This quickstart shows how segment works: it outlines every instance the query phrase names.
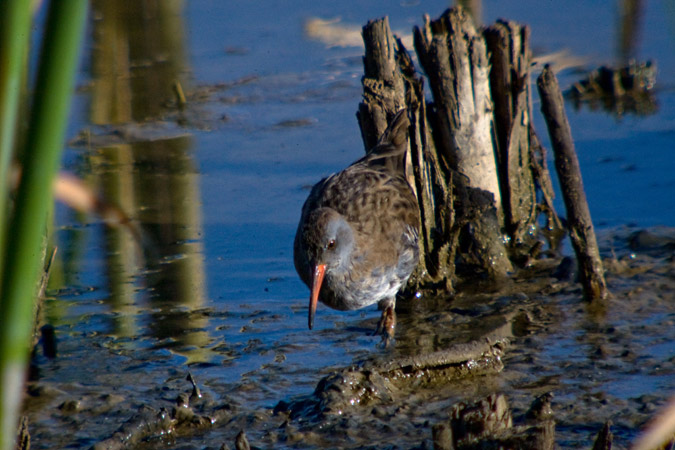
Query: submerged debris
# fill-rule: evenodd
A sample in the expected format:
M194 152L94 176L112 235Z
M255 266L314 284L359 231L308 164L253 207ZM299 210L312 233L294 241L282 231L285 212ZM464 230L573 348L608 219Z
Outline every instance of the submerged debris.
M513 417L505 396L501 395L491 395L474 403L461 403L453 407L448 421L438 423L432 427L434 450L504 448L511 448L544 450L554 448L554 421L550 406L551 394L544 394L534 401L530 410L537 409L546 413L532 415L528 413L521 420L523 424L515 426Z
M421 389L427 389L462 378L471 377L500 372L504 367L501 357L508 342L507 338L492 342L486 341L452 345L444 350L407 357L389 359L378 356L374 356L352 367L334 372L321 379L312 395L289 402L281 401L275 408L275 413L287 413L291 418L302 417L311 417L320 418L327 414L341 414L355 407L395 402L409 393Z
M612 423L611 421L607 421L598 435L594 443L592 450L611 450L613 441L613 435L610 428Z
M582 104L586 104L592 109L602 108L606 111L612 112L619 116L629 113L640 115L648 115L656 112L657 106L652 91L656 80L657 68L655 62L649 61L640 63L633 61L626 66L618 68L603 66L590 72L586 77L572 86L567 93L578 110Z
M204 402L201 394L195 395L199 390L191 374L185 378L192 384L192 394L182 393L178 395L172 408L162 407L158 409L147 405L141 405L136 412L108 438L98 442L92 448L96 450L110 450L130 448L140 443L160 439L168 435L191 434L199 430L207 429L217 423L231 418L234 414L233 408L228 404L217 406Z
M240 431L236 437L235 442L235 449L238 450L250 450L251 448L247 437L244 431Z

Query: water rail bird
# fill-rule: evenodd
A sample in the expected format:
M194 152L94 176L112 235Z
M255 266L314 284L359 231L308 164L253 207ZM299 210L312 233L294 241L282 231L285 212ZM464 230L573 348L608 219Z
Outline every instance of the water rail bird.
M381 333L386 346L394 336L396 320L394 308L398 291L404 286L419 261L419 210L416 198L404 175L409 122L407 112L404 108L396 114L376 145L361 158L342 171L324 178L313 187L303 207L294 242L294 263L300 278L310 289L308 325L312 329L318 300L336 310L356 310L376 303L383 312L375 333Z

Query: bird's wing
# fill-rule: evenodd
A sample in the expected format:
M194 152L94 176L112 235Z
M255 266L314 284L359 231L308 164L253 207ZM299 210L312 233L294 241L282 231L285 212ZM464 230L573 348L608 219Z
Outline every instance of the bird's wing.
M394 117L387 128L383 133L378 142L374 147L368 150L366 155L354 163L354 165L360 164L375 167L383 168L388 171L393 176L400 175L404 175L405 161L405 154L408 147L407 143L408 131L410 123L407 114L407 109L403 108Z

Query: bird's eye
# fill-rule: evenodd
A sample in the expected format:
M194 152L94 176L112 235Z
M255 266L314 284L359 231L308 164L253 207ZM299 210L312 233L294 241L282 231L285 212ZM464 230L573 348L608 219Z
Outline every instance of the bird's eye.
M336 243L334 239L331 239L327 244L327 249L330 249L328 250L335 248L335 245Z

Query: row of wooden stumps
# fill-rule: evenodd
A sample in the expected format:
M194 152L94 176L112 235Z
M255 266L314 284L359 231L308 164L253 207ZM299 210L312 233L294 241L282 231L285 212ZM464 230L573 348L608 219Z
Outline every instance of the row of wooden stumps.
M561 93L555 75L545 66L537 81L544 116L549 129L556 167L567 212L566 229L553 208L553 190L544 152L532 124L530 71L532 62L528 27L502 21L481 30L476 29L469 15L462 8L452 8L432 22L427 16L423 27L414 27L414 43L417 59L429 83L432 100L425 98L424 79L399 39L392 34L387 18L371 21L362 29L365 46L363 89L363 100L357 112L365 147L371 148L385 129L388 121L402 107L408 108L411 121L406 175L417 196L421 214L421 246L423 257L408 286L410 290L440 294L454 293L462 283L483 286L498 285L518 269L528 265L544 251L556 251L563 233L569 232L577 258L585 298L594 302L606 299L607 291L601 262Z

